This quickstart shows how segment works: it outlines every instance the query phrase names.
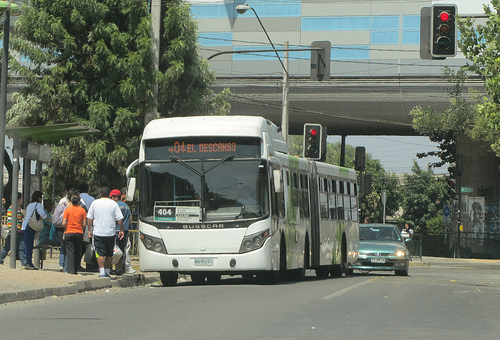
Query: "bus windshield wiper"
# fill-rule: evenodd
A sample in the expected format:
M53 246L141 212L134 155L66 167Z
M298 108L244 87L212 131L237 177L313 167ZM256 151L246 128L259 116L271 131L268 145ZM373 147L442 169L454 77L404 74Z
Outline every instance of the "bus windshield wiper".
M192 167L187 163L183 160L176 156L172 155L171 154L170 159L174 162L180 163L182 165L194 173L201 177L205 175L207 173L219 166L225 162L234 158L235 154L232 154L218 161L218 162L211 167L206 170L204 170L204 163L202 159L199 159L202 165L202 167L201 171L198 170Z
M199 176L201 180L201 187L202 193L201 197L202 213L202 220L204 221L206 218L206 210L208 203L208 194L209 190L206 181L206 173L216 168L221 165L225 162L234 158L235 154L232 154L220 160L215 164L206 170L204 168L204 163L202 159L198 159L201 164L201 170L197 170L191 166L183 160L176 156L172 155L171 154L170 158L172 162L176 162L182 165L186 168Z

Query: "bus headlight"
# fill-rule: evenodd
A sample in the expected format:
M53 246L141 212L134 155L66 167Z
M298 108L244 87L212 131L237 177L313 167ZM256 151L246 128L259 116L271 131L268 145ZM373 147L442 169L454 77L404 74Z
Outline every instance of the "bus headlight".
M240 249L240 253L244 253L258 249L262 247L265 241L269 236L269 230L265 230L265 231L250 235L244 237Z
M140 239L147 250L153 251L155 252L167 254L167 251L162 240L162 239L141 233Z

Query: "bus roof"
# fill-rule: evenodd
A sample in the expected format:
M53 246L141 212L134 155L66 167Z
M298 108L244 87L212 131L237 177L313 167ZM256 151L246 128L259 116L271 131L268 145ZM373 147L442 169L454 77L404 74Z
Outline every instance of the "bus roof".
M144 129L143 139L153 139L183 137L214 136L228 136L257 137L264 139L264 132L268 135L273 142L274 148L278 151L288 153L287 145L282 134L274 123L262 117L252 116L191 116L187 117L165 118L152 120Z

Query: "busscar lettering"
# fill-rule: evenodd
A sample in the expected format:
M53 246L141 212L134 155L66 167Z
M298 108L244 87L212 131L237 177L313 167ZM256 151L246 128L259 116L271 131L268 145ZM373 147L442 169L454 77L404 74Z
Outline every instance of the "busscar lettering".
M183 224L182 228L185 229L215 229L224 228L224 224L220 223L221 224L216 223L214 224Z

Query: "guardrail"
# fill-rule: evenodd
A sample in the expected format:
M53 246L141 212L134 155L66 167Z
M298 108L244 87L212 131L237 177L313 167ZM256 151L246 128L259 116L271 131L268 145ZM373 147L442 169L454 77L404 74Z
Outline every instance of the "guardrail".
M412 234L411 237L411 241L406 241L406 245L410 253L410 256L413 261L415 258L419 258L421 262L422 260L422 235L418 234Z

